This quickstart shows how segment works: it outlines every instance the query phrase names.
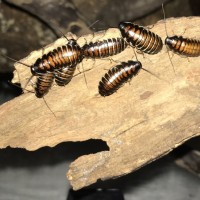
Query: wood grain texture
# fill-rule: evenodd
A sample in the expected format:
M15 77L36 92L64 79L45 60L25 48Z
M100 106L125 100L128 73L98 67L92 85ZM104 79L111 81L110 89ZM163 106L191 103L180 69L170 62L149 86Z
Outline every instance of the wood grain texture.
M67 175L74 189L78 189L96 182L99 179L107 179L124 175L129 173L153 161L166 154L190 138L200 135L199 127L200 121L200 66L200 57L188 59L174 54L172 61L175 67L176 73L175 75L167 53L165 45L162 51L155 55L146 55L138 54L138 58L145 68L158 75L160 79L142 70L137 77L133 78L130 85L127 83L114 94L108 97L103 98L98 95L98 83L106 71L105 70L117 64L106 59L102 60L84 60L83 65L87 79L88 84L87 88L82 74L77 71L77 76L73 78L69 85L65 87L54 86L45 97L48 104L55 113L56 119L46 106L42 99L38 99L31 93L24 94L4 104L0 108L0 148L6 148L7 146L25 148L32 151L44 146L48 146L52 147L62 142L69 141L82 141L90 139L103 139L108 145L110 150L80 157L72 163ZM178 36L186 30L183 36L193 38L200 38L200 32L199 28L200 22L200 17L192 17L188 18L167 19L168 34L172 35L174 31ZM85 39L89 42L93 40L120 36L118 29L109 29L106 33L102 32L97 34L94 38L91 34L78 39L78 43L81 45L85 43ZM31 75L29 68L19 64L14 64L20 76L20 80L23 86ZM133 50L130 46L122 53L113 57L114 60L125 61L135 59ZM166 35L163 21L159 21L151 30L161 36L164 42ZM34 63L37 57L41 57L42 50L32 52L27 58L20 61L30 64ZM62 38L45 48L44 53L66 42L66 39ZM79 65L81 71L82 65ZM15 81L19 78L16 76Z

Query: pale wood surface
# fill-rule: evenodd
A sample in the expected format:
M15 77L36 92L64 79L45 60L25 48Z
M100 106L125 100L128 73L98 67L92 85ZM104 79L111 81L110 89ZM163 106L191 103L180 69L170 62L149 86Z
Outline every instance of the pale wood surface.
M108 60L84 60L83 63L84 70L87 70L86 74L88 85L87 89L82 73L74 77L70 84L65 87L54 86L45 97L48 104L55 113L56 119L46 106L42 99L38 99L31 93L27 93L11 101L4 104L0 107L0 117L1 121L0 130L0 148L4 148L8 146L24 148L28 150L35 150L44 146L54 146L65 141L81 141L91 139L103 139L108 145L110 150L80 157L72 163L67 174L67 176L75 190L91 184L95 182L99 179L107 179L123 175L129 173L158 158L166 154L190 138L200 135L199 127L200 119L199 101L200 87L200 57L188 59L175 54L172 59L177 74L174 73L167 54L165 45L162 51L155 55L144 55L138 54L138 59L142 62L143 67L158 75L159 79L143 71L131 81L131 84L127 84L116 93L111 96L103 98L98 95L98 82L106 71L104 71L117 63L112 63ZM196 17L185 18L171 19L167 20L167 29L169 34L172 35L174 30L177 35L184 34L185 37L200 38L200 29L199 31L200 18ZM86 39L87 41L112 37L116 37L120 35L118 29L111 29L105 33L100 33L94 38L92 35L77 39L80 45L84 44ZM126 61L131 59L135 60L133 51L130 46L122 53L112 58L115 60ZM20 76L20 80L23 86L30 75L30 70L22 65L16 64L17 70ZM163 21L159 21L151 30L161 36L164 42L166 35ZM34 63L35 60L42 55L42 50L32 52L30 56L20 61L30 64ZM46 47L44 53L66 42L66 39L62 38L47 48ZM80 71L83 65L79 65Z

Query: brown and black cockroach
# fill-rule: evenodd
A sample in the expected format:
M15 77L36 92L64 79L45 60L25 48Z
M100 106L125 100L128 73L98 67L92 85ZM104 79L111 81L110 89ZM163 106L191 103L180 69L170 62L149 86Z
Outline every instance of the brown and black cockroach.
M35 93L35 95L37 98L41 98L46 94L50 91L49 90L51 87L53 83L54 79L54 72L47 72L45 73L39 73L37 74L37 78L35 83L32 84L34 84L33 88L34 87L35 92L28 90L19 86L18 85L11 82L8 83L15 85L14 86L18 87L23 90L25 90L32 93ZM3 56L17 62L21 64L25 64L21 62L7 56L3 55L1 56ZM30 77L28 82L30 82L33 77L32 75L31 77ZM20 80L18 72L17 73L18 76L19 82ZM18 71L16 69L14 70Z
M39 98L43 98L43 99L45 103L45 104L50 111L54 116L55 118L56 116L47 103L44 97L49 91L52 86L52 85L54 81L54 76L55 78L54 72L47 72L39 75L38 75L34 86L35 94L36 97Z
M31 66L31 72L33 75L37 75L39 73L44 73L48 71L54 71L62 68L68 66L73 66L81 62L83 58L83 55L81 47L80 47L74 39L70 39L67 44L57 48L51 51L47 54L43 54L42 58L37 59L35 63Z
M37 98L43 98L49 91L52 86L54 80L55 74L54 76L54 72L46 72L46 73L38 75L36 80L34 88L35 90L35 94Z
M189 57L195 57L200 56L200 40L197 40L184 37L175 35L173 36L169 36L167 31L166 18L164 9L164 5L162 3L162 7L164 18L164 22L166 34L167 36L165 40L165 44L169 50L170 50L175 53L179 55L181 55ZM174 73L175 71L175 69L171 59L168 51L167 51L170 61L173 67Z
M56 79L56 83L59 85L66 85L72 78L77 64L81 62L83 58L82 50L81 48L74 39L70 39L67 44L57 48L42 56L42 58L37 59L35 63L34 64L30 66L24 63L11 58L7 56L6 57L23 65L30 67L32 75L27 83L31 80L33 76L39 76L39 80L46 76L50 79L50 74L46 75L47 72L57 72L55 73Z
M131 22L121 22L119 25L119 29L122 35L122 36L127 42L140 51L149 54L155 54L159 52L162 49L163 45L162 39L156 34L148 30L143 27L138 25Z
M102 96L108 96L114 93L127 82L131 80L132 78L138 74L141 69L149 73L159 79L165 81L155 74L148 70L142 67L142 66L141 62L137 61L130 61L126 62L122 62L121 64L115 66L108 70L108 72L104 75L99 83L98 90L99 88L99 94Z
M36 81L37 82L33 83L34 91L31 91L21 87L21 86L15 83L13 83L9 81L10 84L15 85L13 86L20 88L23 92L23 90L27 91L31 93L35 93L35 96L38 98L43 98L44 101L49 110L50 110L55 117L56 117L54 113L49 106L46 101L44 97L49 91L53 83L54 79L54 72L46 72L48 73L44 73L38 76L37 77Z
M55 76L55 82L56 82L58 86L64 86L68 84L71 80L73 77L74 73L76 69L76 65L72 65L72 66L63 67L62 69L57 70L54 72Z
M195 57L200 56L200 40L198 40L187 38L180 36L175 35L173 36L169 36L167 30L166 24L166 20L164 8L164 6L162 3L163 16L164 14L165 28L166 34L167 36L165 40L165 44L168 48L169 49L175 53L181 55L191 57Z
M20 61L18 61L10 57L6 56L3 56L10 59L25 66L30 67L32 75L32 76L39 75L48 71L54 72L52 71L54 71L62 68L68 66L73 66L81 62L83 58L82 48L77 44L76 40L72 39L70 39L67 44L57 48L51 51L47 54L44 54L41 59L39 57L33 65L29 65Z
M114 93L125 83L133 78L133 76L136 76L142 68L142 64L138 61L129 61L127 62L123 62L120 64L115 66L108 70L108 72L104 75L99 83L98 90L99 88L99 94L102 96L108 96Z
M127 48L127 43L125 42L123 38L112 38L110 39L106 39L102 41L92 42L88 43L90 44L86 44L82 47L83 51L83 54L85 58L103 58L115 55L120 53L125 50L126 46Z
M182 37L183 36L176 36L176 35L171 37L167 36L165 40L165 45L171 50L175 53L186 56L191 57L195 57L200 56L200 40L191 39Z

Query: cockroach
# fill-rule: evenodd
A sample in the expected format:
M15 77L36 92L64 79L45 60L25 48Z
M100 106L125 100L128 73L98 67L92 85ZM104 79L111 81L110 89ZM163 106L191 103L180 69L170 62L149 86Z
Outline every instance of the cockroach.
M200 40L198 40L187 38L180 36L175 35L173 36L169 36L167 32L166 21L165 13L163 4L162 3L163 16L164 14L165 28L166 34L167 36L165 40L165 45L171 50L175 53L186 56L191 57L195 57L200 56Z
M9 81L9 83L15 86L16 87L20 88L21 90L25 90L32 93L35 93L35 96L38 98L43 98L45 104L54 116L56 117L54 113L49 106L46 101L44 97L49 91L49 90L51 87L53 83L54 77L54 73L52 72L46 72L48 73L41 74L41 75L37 77L36 82L34 84L34 88L35 92L31 91L21 87L17 84L15 84Z
M164 8L164 6L162 3L162 7L164 18L164 22L166 34L167 36L165 40L165 44L169 50L170 50L175 53L179 55L181 55L189 57L195 57L200 56L200 40L197 40L184 37L175 35L171 36L168 35L166 24L166 20ZM170 61L173 67L174 73L175 71L175 69L171 59L169 55L169 52L167 51Z
M54 79L54 72L47 72L43 74L42 74L37 77L37 81L36 79L34 90L35 88L35 94L37 98L43 98L45 94L46 95L49 91L49 90L51 87L53 83Z
M175 35L171 37L167 36L165 40L165 45L171 50L175 53L186 56L191 57L195 57L200 56L200 40L191 39L182 37L183 36L177 36Z
M51 51L47 54L43 54L42 58L37 59L35 63L31 66L31 72L34 76L35 75L39 73L44 73L48 71L53 71L68 66L73 66L81 62L83 58L83 55L81 47L80 47L74 39L70 39L67 44Z
M47 94L53 83L54 79L54 72L45 72L47 73L42 73L39 75L37 75L37 78L35 83L34 84L34 88L35 92L25 89L27 88L22 88L22 87L9 81L9 83L23 90L25 90L32 93L35 93L35 95L37 98L41 98L46 94ZM28 82L34 77L32 76L30 77ZM8 58L13 60L12 58L5 56ZM17 71L18 77L19 79L19 75Z
M120 64L115 66L108 70L108 72L104 75L99 83L98 90L99 88L99 94L102 96L108 96L116 92L123 84L132 79L132 77L137 75L142 68L142 64L138 61L129 61L126 63L127 62L123 62Z
M142 52L149 54L155 54L159 52L162 49L163 45L162 39L156 34L148 30L143 27L138 25L131 22L122 22L119 24L119 28L123 38L130 44L137 49Z
M56 82L58 86L64 86L68 84L71 80L73 77L76 67L76 65L72 65L72 66L63 67L62 69L57 70L54 72L55 76L55 82Z
M35 83L34 90L35 88L35 96L38 98L43 98L45 104L50 111L54 116L55 118L56 116L52 110L47 103L44 97L49 91L53 83L54 79L54 72L50 72L46 71L48 72L38 75L37 79Z
M127 47L127 43L125 42L123 38L114 38L110 39L106 39L102 41L98 41L93 43L93 42L88 43L90 44L86 44L82 47L83 51L84 57L89 58L103 58L115 55L121 53Z
M176 36L176 35L171 37L167 36L165 40L165 44L167 45L169 49L176 53L190 57L195 57L200 55L200 40L191 39L182 37L183 36Z
M137 61L130 61L126 62L122 62L121 64L115 66L108 70L108 72L104 75L99 83L98 90L99 88L99 94L102 96L108 96L114 93L127 82L131 80L132 78L138 74L141 69L149 73L159 79L165 81L155 74L148 70L142 67L142 66L141 62Z
M30 67L32 75L32 76L39 75L48 71L49 71L53 72L54 71L62 68L68 66L73 66L81 62L83 58L82 48L80 47L74 39L70 39L67 44L57 48L51 51L47 54L44 54L41 59L39 57L33 65L29 65L20 61L14 59L8 56L2 55L3 56L9 59L26 66L29 67Z
M29 80L30 81L34 75L39 76L40 80L42 76L48 72L57 72L55 73L56 79L56 83L59 85L65 85L72 79L74 71L75 71L77 63L81 62L83 58L82 50L81 48L74 39L70 39L67 44L63 46L53 50L48 53L43 55L42 58L38 58L34 64L30 66L22 62L16 60L7 56L4 56L16 62L27 66L31 68L31 71L32 75ZM48 77L51 75L44 75Z

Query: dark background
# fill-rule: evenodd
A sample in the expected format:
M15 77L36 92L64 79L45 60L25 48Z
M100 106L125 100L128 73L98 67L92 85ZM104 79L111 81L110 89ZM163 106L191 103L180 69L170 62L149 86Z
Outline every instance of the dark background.
M130 20L142 25L149 25L163 19L163 14L161 8L162 2L166 2L165 7L166 17L190 16L194 15L199 16L200 12L200 0L176 0L172 1L156 0L122 0L68 0L55 1L51 0L45 1L34 0L30 1L20 0L7 0L0 3L0 53L9 56L18 60L26 56L32 51L40 48L54 41L61 35L59 29L66 33L70 31L79 36L111 27L117 27L119 22L124 20L128 21ZM29 152L23 149L16 149L8 148L0 150L0 200L11 199L66 199L69 187L69 184L65 177L65 173L70 163L79 156L104 150L108 150L107 144L99 140L91 140L85 142L77 143L69 142L60 144L53 148L45 147L33 152ZM200 199L200 182L199 178L200 170L200 158L199 153L200 145L198 137L186 143L169 155L143 168L135 173L113 180L102 182L100 181L91 187L116 188L121 189L126 199L187 199ZM0 104L1 104L21 94L21 89L9 83L13 76L13 62L1 56L0 57ZM100 20L91 28L87 28L97 20ZM192 172L189 172L180 167L184 167Z

